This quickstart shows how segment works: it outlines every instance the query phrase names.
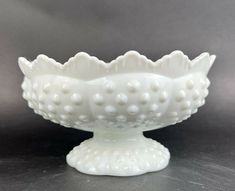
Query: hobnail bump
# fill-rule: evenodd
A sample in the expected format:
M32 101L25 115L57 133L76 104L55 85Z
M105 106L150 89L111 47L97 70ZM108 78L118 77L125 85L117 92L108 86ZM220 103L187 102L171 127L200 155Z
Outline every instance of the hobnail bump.
M130 51L108 63L102 61L85 53L81 52L72 57L63 65L44 55L39 55L34 61L30 62L23 57L19 58L19 65L25 76L22 86L23 90L23 95L34 112L55 123L65 126L94 132L94 137L82 143L71 151L67 156L68 164L80 171L88 174L125 176L138 175L148 172L160 170L167 166L170 156L168 149L152 139L145 138L141 132L160 128L180 122L188 118L197 111L197 109L205 103L205 98L208 94L208 88L210 84L207 74L215 59L215 55L204 53L191 61L180 51L175 51L154 62L135 51Z

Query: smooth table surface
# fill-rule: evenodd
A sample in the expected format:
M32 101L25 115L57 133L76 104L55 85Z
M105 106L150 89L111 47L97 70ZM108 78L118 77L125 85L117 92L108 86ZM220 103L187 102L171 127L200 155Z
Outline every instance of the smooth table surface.
M150 173L134 177L120 177L94 176L83 174L68 166L65 161L66 154L75 146L85 139L91 137L91 134L79 130L64 128L47 121L41 119L41 117L34 114L25 106L24 110L18 111L18 116L9 121L7 126L0 131L0 191L17 190L41 190L50 191L55 190L59 191L90 190L131 190L168 191L172 190L193 191L207 190L220 191L230 191L235 190L235 175L234 160L235 162L234 137L235 131L230 131L228 127L229 123L219 118L212 120L208 118L201 118L208 112L206 106L188 120L180 124L173 126L145 133L146 136L157 140L169 148L171 155L171 160L169 166L165 169L159 172ZM225 127L222 128L214 128L221 125ZM25 115L22 117L21 111ZM197 122L197 126L193 125Z

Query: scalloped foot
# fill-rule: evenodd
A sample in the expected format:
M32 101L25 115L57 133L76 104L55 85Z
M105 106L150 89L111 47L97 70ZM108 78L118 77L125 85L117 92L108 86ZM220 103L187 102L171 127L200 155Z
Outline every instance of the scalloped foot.
M83 173L95 175L127 176L131 176L143 174L149 172L158 171L164 168L169 164L170 154L167 148L166 148L156 141L144 137L142 133L141 134L129 136L125 134L119 136L113 135L115 136L96 135L92 138L83 142L78 146L73 148L67 156L67 163L71 166L75 168L79 171Z

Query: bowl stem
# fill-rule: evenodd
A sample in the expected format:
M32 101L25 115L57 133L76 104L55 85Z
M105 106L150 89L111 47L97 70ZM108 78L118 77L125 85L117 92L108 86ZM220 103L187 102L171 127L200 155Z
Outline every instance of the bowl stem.
M79 171L87 174L100 175L125 176L131 176L143 174L143 173L161 170L167 166L170 158L170 154L167 148L166 148L156 141L149 138L144 137L143 132L132 132L134 131L126 132L111 132L94 132L94 137L83 142L78 146L73 148L73 149L67 156L67 163L71 166L75 168Z

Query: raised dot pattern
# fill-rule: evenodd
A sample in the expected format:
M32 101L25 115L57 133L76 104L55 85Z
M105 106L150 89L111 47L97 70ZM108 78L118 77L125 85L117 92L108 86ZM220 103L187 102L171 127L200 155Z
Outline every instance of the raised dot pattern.
M77 169L77 170L85 172L89 174L93 174L95 173L100 174L104 173L108 175L117 175L117 173L121 176L141 174L154 170L159 170L165 167L168 163L170 156L169 151L163 146L159 143L151 139L141 140L140 148L138 141L134 142L136 149L130 149L133 147L128 147L125 149L117 147L113 148L114 147L100 147L94 139L89 140L82 143L76 147L68 154L66 158L69 165ZM131 161L132 165L128 165L130 164L125 161ZM134 139L130 142L135 141Z
M43 116L44 118L63 125L67 127L75 127L79 128L83 126L92 127L92 123L96 121L104 121L107 123L107 127L111 126L116 127L134 127L132 128L147 126L151 125L162 126L175 123L187 118L193 113L197 112L197 108L205 103L204 98L209 94L207 89L210 84L207 78L197 81L193 78L189 78L188 80L181 82L182 86L175 86L178 88L175 92L174 96L170 95L169 89L167 85L163 85L162 81L156 80L149 80L148 86L140 80L135 79L127 80L123 80L124 84L121 89L118 85L119 82L114 80L108 80L90 96L89 101L90 106L88 106L88 100L78 84L67 83L51 82L37 82L26 80L22 84L23 96L28 102L29 107L33 108L35 112ZM174 108L165 114L163 110L168 108L168 103L173 104ZM94 107L92 118L88 108L91 106ZM124 125L119 125L124 122L128 122Z
M204 98L208 95L208 91L209 81L207 78L201 78L200 80L196 79L198 78L188 77L188 79L182 79L182 81L177 82L180 84L175 84L175 89L176 87L174 100L172 100L171 106L169 110L170 110L167 114L167 119L169 119L168 123L173 124L180 122L188 118L193 114L197 112L198 107L202 106L205 102Z
M34 81L25 79L22 85L23 92L23 96L28 102L29 107L33 108L36 113L43 116L43 118L50 120L55 123L58 123L66 127L79 127L85 123L89 122L89 113L87 109L88 108L83 102L82 94L83 94L82 90L78 90L79 85L77 85L68 81L66 83L58 81L56 82L48 80L43 81ZM78 126L78 121L80 122Z
M141 81L133 78L129 80L123 80L123 82L107 79L105 81L100 87L94 87L93 92L95 92L91 95L91 102L90 104L92 108L93 114L96 120L100 121L104 121L109 126L120 128L123 127L131 127L135 128L138 127L142 127L144 122L143 115L147 119L149 119L149 124L152 120L153 123L161 117L161 108L166 106L169 101L169 96L166 88L161 88L159 80L149 80L147 85ZM116 83L123 83L121 89ZM108 91L108 87L113 87L112 91ZM125 121L128 124L119 124Z

